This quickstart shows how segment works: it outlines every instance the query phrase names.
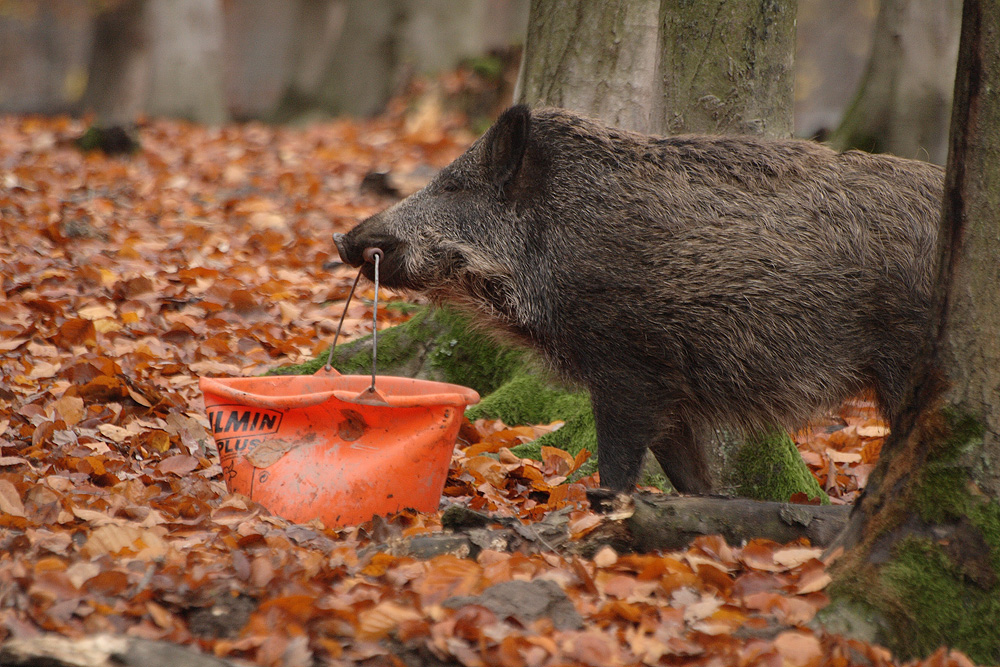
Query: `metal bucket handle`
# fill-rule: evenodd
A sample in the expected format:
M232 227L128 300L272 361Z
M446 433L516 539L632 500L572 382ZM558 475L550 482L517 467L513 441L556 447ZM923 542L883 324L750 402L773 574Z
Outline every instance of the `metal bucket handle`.
M374 263L374 290L372 344L372 361L371 384L369 388L361 392L353 398L352 402L374 405L386 405L390 404L384 395L377 391L375 384L377 367L377 323L379 288L379 267L383 252L379 247L366 248L363 254L364 261ZM355 292L356 287L362 274L362 267L355 278L344 307L333 342L329 350L328 357L326 363L320 372L327 374L339 374L332 366L333 353L338 341L346 315L348 307Z

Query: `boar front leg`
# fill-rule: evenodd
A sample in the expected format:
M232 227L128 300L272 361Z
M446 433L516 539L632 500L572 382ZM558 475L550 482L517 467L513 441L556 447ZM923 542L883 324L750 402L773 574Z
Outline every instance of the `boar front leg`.
M619 387L612 388L605 387L591 390L591 400L595 418L598 443L598 468L602 487L621 492L629 492L640 476L647 447L651 449L674 488L681 493L707 493L711 491L711 477L706 458L698 443L693 429L676 417L669 417L670 410L656 406L650 395L637 392L634 387Z

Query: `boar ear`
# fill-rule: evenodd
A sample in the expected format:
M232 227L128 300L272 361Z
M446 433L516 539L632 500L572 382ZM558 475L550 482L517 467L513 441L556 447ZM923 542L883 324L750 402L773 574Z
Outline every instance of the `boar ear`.
M520 167L527 144L530 124L530 109L524 105L517 105L504 111L484 137L484 149L483 160L490 176L497 186L502 187L514 177Z

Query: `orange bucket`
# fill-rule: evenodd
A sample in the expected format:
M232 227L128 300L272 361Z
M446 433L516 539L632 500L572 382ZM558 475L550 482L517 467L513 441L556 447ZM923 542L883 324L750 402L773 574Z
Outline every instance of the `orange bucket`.
M465 406L479 402L476 391L459 385L380 375L376 391L371 391L372 377L341 375L331 369L311 376L282 376L239 378L200 378L200 385L229 491L246 495L286 519L301 523L318 517L330 528L350 525L407 508L427 512L437 510Z

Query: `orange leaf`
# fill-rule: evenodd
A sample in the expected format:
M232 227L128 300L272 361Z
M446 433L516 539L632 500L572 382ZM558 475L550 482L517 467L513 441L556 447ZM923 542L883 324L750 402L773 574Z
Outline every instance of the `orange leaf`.
M0 512L13 516L20 517L25 517L25 510L20 495L13 483L7 480L0 479Z
M165 474L173 474L179 476L183 476L198 468L199 460L193 456L178 454L164 459L157 467L158 471ZM168 438L164 432L159 431L157 432Z
M819 664L823 657L823 651L819 640L814 634L798 631L788 631L780 634L774 639L773 644L781 656L784 665L791 667L805 667Z
M421 620L421 614L411 608L403 606L391 601L383 601L374 607L359 613L356 634L357 639L372 641L382 639L403 623Z
M469 595L477 593L482 576L482 568L478 563L448 555L441 555L428 562L426 574L414 584L414 588L422 598L423 605L438 604L449 597L460 595Z

